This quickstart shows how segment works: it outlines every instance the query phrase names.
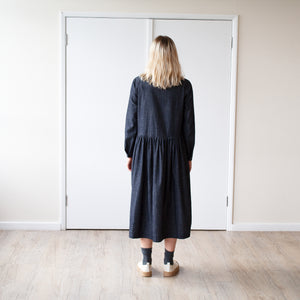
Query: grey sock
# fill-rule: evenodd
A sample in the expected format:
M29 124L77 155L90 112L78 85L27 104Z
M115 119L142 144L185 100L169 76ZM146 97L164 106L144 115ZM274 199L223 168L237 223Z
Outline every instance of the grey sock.
M165 264L167 264L169 261L172 266L174 262L173 263L173 259L174 251L171 252L166 249L165 248L164 263Z
M152 260L151 256L152 252L152 248L143 248L141 247L142 252L143 256L143 264L146 265L148 261L151 265L152 264Z

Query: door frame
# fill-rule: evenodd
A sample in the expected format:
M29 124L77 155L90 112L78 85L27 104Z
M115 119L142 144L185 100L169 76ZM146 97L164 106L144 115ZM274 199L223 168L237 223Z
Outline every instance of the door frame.
M238 31L238 19L239 15L217 15L189 14L167 13L130 13L108 12L82 12L60 11L61 28L60 31L60 46L61 50L60 63L61 67L60 74L61 93L60 120L60 170L59 174L60 194L60 230L66 230L67 195L66 194L66 163L67 159L66 154L66 102L67 98L66 89L66 51L67 43L66 28L67 18L72 17L87 18L129 18L148 19L148 40L149 46L152 41L153 19L166 19L201 20L228 21L232 21L232 40L231 63L230 88L230 109L229 140L228 175L227 196L226 227L226 231L232 231L233 219L233 203L234 181L235 154L236 110L237 67L237 53Z

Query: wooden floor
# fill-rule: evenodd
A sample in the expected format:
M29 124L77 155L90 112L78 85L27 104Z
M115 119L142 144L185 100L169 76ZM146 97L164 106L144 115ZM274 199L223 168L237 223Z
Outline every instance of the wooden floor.
M300 300L300 232L238 232L216 231L192 231L190 239L178 240L173 257L180 263L180 271L176 277L164 278L162 274L164 243L153 243L152 259L153 277L140 277L136 269L136 264L142 257L139 239L129 239L127 230L78 230L56 231L20 231L6 230L0 232L0 299L35 299L39 300L52 299L114 299L182 299L231 299L277 299Z

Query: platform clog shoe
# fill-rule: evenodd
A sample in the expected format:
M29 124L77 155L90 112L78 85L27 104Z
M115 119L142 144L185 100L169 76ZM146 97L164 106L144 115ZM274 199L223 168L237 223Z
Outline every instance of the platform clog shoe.
M142 275L140 276L147 277L151 277L152 275L152 266L148 261L146 265L144 265L143 266L142 261L139 261L137 265L137 268L139 272Z
M166 264L164 264L164 270L163 275L164 277L168 277L175 276L179 271L179 263L175 260L173 260L173 265L169 264L171 263L169 262Z

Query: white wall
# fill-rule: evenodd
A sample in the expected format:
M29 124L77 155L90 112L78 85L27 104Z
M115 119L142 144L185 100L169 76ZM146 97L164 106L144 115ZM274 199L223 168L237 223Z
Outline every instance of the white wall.
M1 144L0 153L0 222L49 222L60 223L60 211L59 192L60 186L60 100L60 53L60 11L131 12L222 14L239 14L236 146L234 202L234 223L300 223L300 203L299 199L300 167L300 40L298 31L300 27L300 1L284 0L249 0L245 0L167 1L116 0L112 1L25 1L0 1L0 34L1 38L0 57L1 100L0 121L1 128L0 133Z

